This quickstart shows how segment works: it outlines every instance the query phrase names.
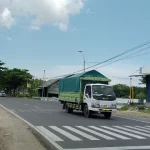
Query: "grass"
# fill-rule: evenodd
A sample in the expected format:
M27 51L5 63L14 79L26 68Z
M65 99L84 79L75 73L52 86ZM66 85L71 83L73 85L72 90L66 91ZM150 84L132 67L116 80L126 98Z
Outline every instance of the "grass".
M139 110L139 112L146 113L150 114L150 109L147 109L143 110Z
M126 105L120 108L121 111L125 111L129 110L130 106L128 105Z
M127 105L123 106L120 110L121 111L126 111L130 110L134 111L135 110L139 112L144 113L150 114L150 108L146 108L145 105Z

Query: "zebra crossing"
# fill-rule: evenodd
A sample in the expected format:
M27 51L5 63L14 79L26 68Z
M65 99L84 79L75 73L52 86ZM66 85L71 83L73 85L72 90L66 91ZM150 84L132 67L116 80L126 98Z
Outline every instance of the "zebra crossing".
M131 140L135 139L140 140L144 140L149 139L150 141L150 126L85 126L73 126L75 127L69 126L60 126L62 127L54 126L50 126L46 127L42 126L36 126L37 130L41 133L44 134L50 139L56 142L63 142L67 140L70 140L76 142L87 140L93 141L106 140L110 141L121 140Z

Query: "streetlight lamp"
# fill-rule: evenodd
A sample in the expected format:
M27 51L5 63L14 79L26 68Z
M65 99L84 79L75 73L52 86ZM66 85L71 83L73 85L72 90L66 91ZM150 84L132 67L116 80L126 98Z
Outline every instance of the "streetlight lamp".
M82 54L83 58L83 68L85 74L85 59L83 51L77 51Z

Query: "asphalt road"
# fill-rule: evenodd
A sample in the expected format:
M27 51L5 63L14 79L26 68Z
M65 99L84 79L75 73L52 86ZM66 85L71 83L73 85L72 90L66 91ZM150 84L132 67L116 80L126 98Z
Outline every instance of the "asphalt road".
M114 116L110 119L106 119L102 116L96 115L91 118L85 118L81 112L75 112L72 114L67 114L62 110L62 106L59 102L55 101L48 101L50 102L35 100L29 100L13 98L0 98L0 104L15 113L35 126L42 132L47 135L52 139L59 145L65 149L76 149L83 148L80 150L84 150L88 148L98 148L93 150L99 150L100 148L104 149L104 147L111 147L111 150L116 149L119 147L126 147L126 149L150 149L150 123L143 122L116 117Z

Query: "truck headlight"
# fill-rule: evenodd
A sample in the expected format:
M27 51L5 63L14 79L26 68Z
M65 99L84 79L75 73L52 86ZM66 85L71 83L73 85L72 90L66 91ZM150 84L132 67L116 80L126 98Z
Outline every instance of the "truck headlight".
M100 106L101 105L97 104L92 103L91 106L94 108L100 108Z

